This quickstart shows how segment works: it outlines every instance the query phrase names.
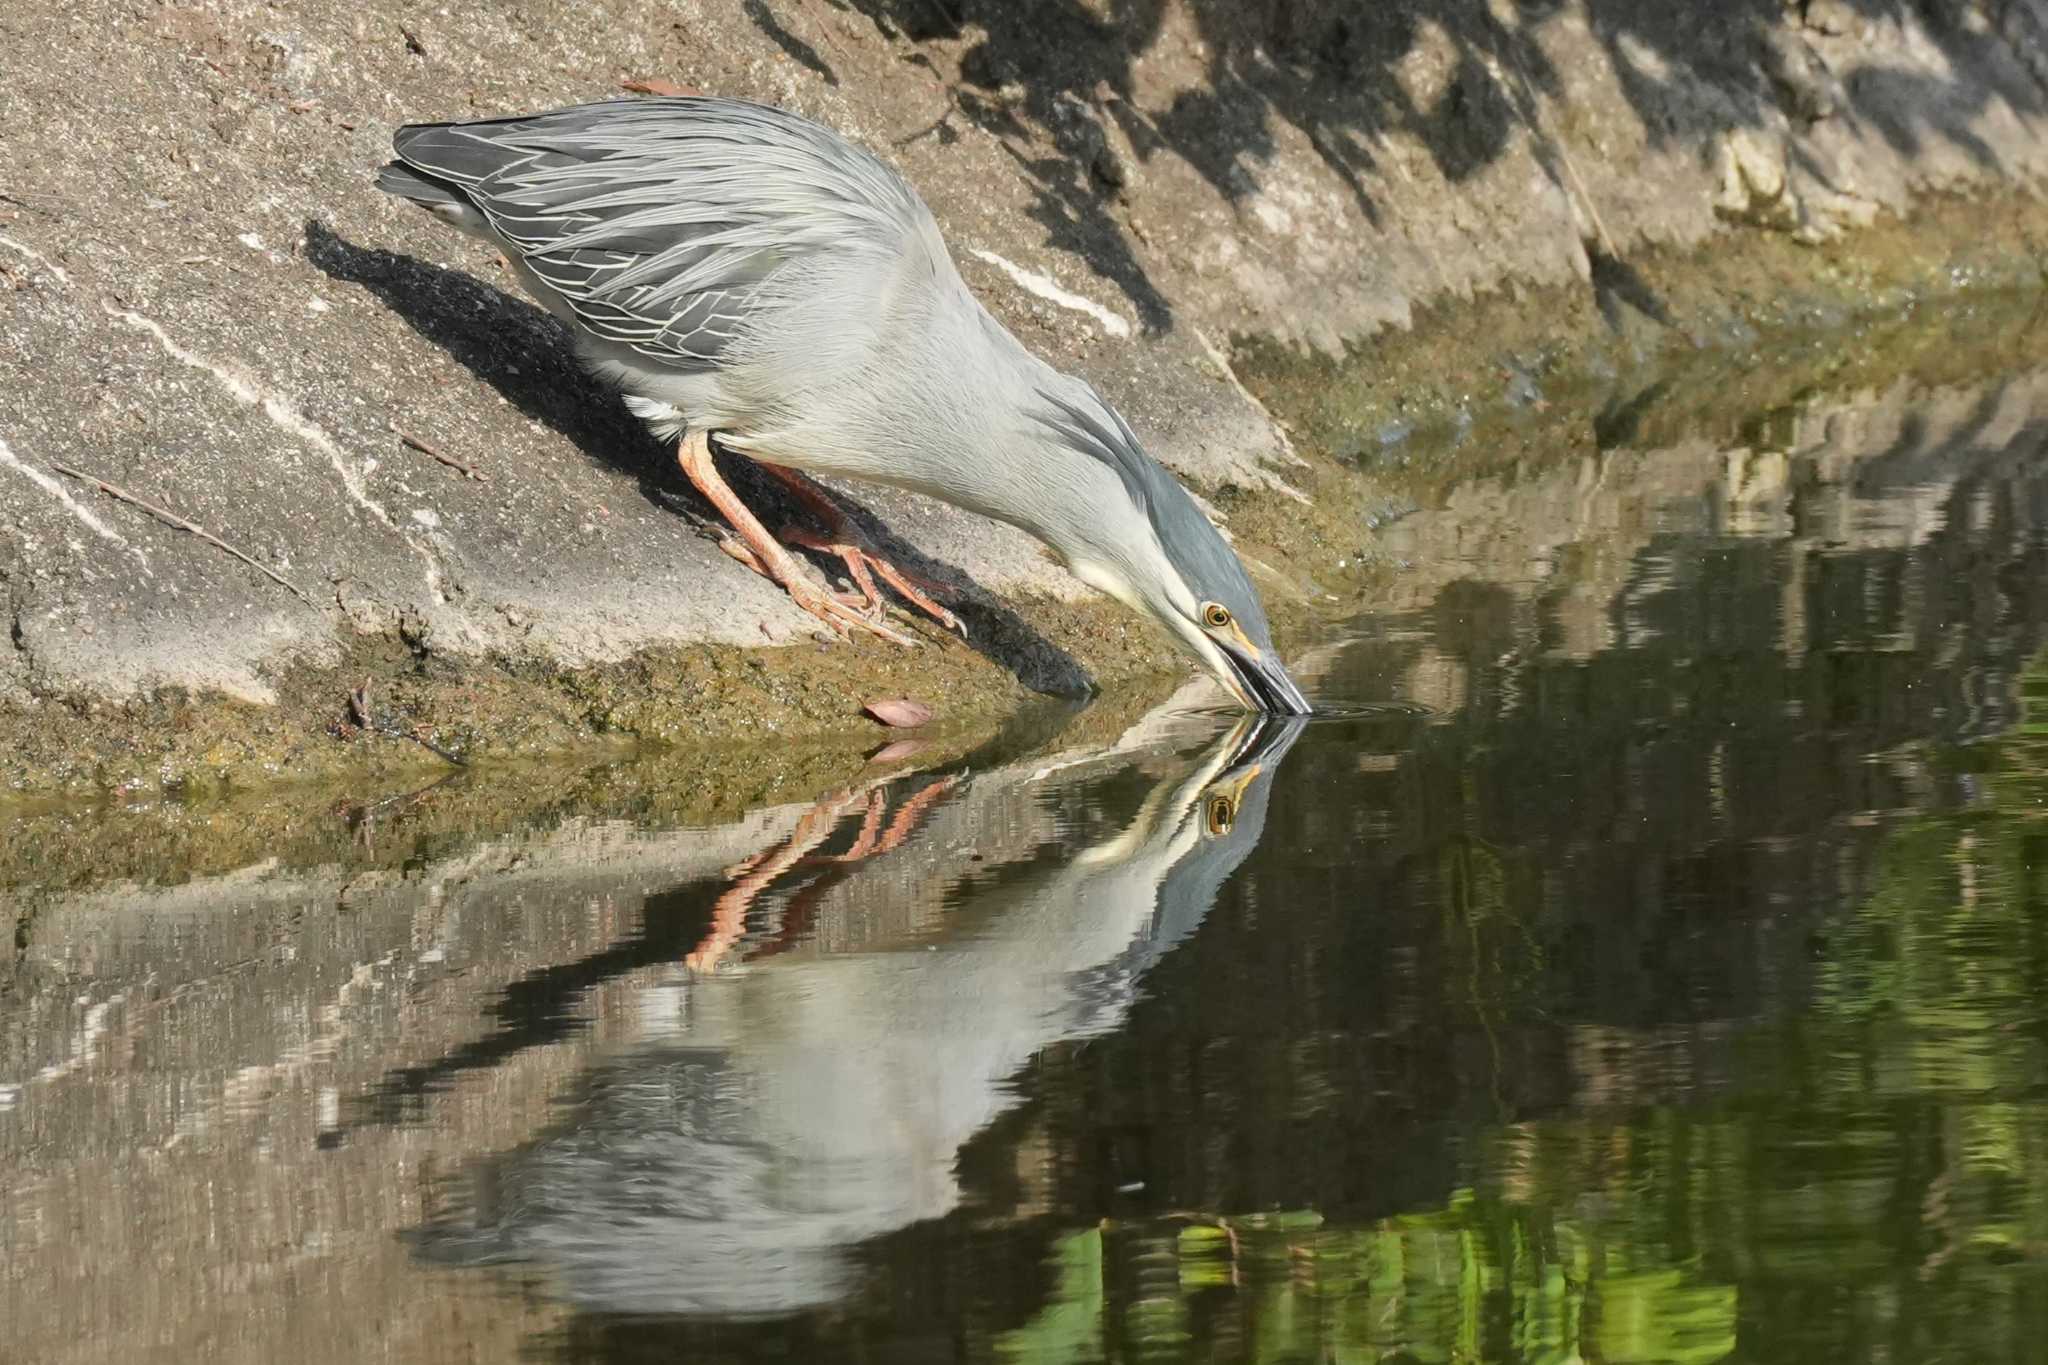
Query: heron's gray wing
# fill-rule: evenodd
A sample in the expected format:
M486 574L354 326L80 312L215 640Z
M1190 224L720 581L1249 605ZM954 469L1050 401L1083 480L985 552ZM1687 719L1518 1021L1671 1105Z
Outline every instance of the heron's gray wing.
M692 98L606 102L521 118L405 127L393 141L403 162L461 188L539 279L563 298L586 329L669 367L690 370L713 366L749 317L762 287L786 262L816 251L869 252L892 261L908 250L943 251L922 201L889 168L828 130L780 110L733 100Z

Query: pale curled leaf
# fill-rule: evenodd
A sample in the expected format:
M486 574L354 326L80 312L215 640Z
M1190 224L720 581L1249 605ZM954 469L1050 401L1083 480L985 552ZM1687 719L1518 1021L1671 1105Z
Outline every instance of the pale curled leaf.
M927 723L933 718L930 708L909 698L871 698L864 702L863 708L873 719L893 728L913 728Z
M883 765L903 761L913 757L927 747L926 741L918 739L902 739L889 742L870 755L867 761L870 765Z

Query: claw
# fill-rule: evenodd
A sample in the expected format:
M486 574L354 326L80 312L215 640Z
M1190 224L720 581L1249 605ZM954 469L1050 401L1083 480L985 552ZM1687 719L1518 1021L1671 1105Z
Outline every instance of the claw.
M706 433L688 434L679 445L678 460L686 475L732 526L738 536L722 538L720 544L725 553L784 587L798 606L843 636L858 628L902 647L915 648L917 641L865 615L812 582L802 565L773 537L723 480L714 466ZM865 575L864 569L854 577L857 585Z
M910 604L965 640L966 629L956 616L932 598L945 590L941 585L901 569L878 554L863 541L842 510L812 482L795 471L769 463L761 466L802 500L828 529L823 536L795 527L784 529L783 538L790 543L838 557L845 565L850 578L864 598L873 619L881 619L888 606L876 582L877 577L897 591Z
M796 528L786 528L782 536L788 542L836 556L846 565L849 575L862 596L872 619L880 619L888 606L875 581L878 575L909 602L948 629L966 638L965 628L955 615L929 597L912 577L863 545L846 539L834 540Z

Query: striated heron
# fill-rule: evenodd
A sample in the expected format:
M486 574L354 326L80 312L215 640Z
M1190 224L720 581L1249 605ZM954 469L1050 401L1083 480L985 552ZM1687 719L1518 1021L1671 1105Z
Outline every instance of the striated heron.
M682 470L734 529L726 551L784 587L799 605L841 633L855 628L911 644L883 621L876 574L944 625L960 627L924 584L874 554L805 473L843 476L904 487L1021 528L1049 546L1078 578L1161 624L1249 709L1301 714L1310 707L1274 652L1262 604L1239 559L1176 479L1145 452L1123 417L1091 386L1034 357L966 289L925 203L889 166L830 130L789 112L729 98L684 97L599 103L513 118L402 127L378 186L499 247L526 288L571 329L579 355L663 439L677 441ZM827 536L785 531L785 539L841 557L860 597L822 589L725 483L712 461L712 438L761 464L826 519Z

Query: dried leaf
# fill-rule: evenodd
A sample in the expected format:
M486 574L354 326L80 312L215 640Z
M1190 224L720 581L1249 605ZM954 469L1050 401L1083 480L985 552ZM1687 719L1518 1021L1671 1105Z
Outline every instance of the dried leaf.
M872 765L881 765L895 763L912 757L927 747L927 741L916 739L901 739L886 744L870 755L867 761Z
M683 86L662 78L629 78L621 82L621 88L629 92L666 97L701 96L702 92L696 88Z
M893 728L913 728L928 723L932 717L931 708L908 698L871 698L863 703L864 710L874 719Z

